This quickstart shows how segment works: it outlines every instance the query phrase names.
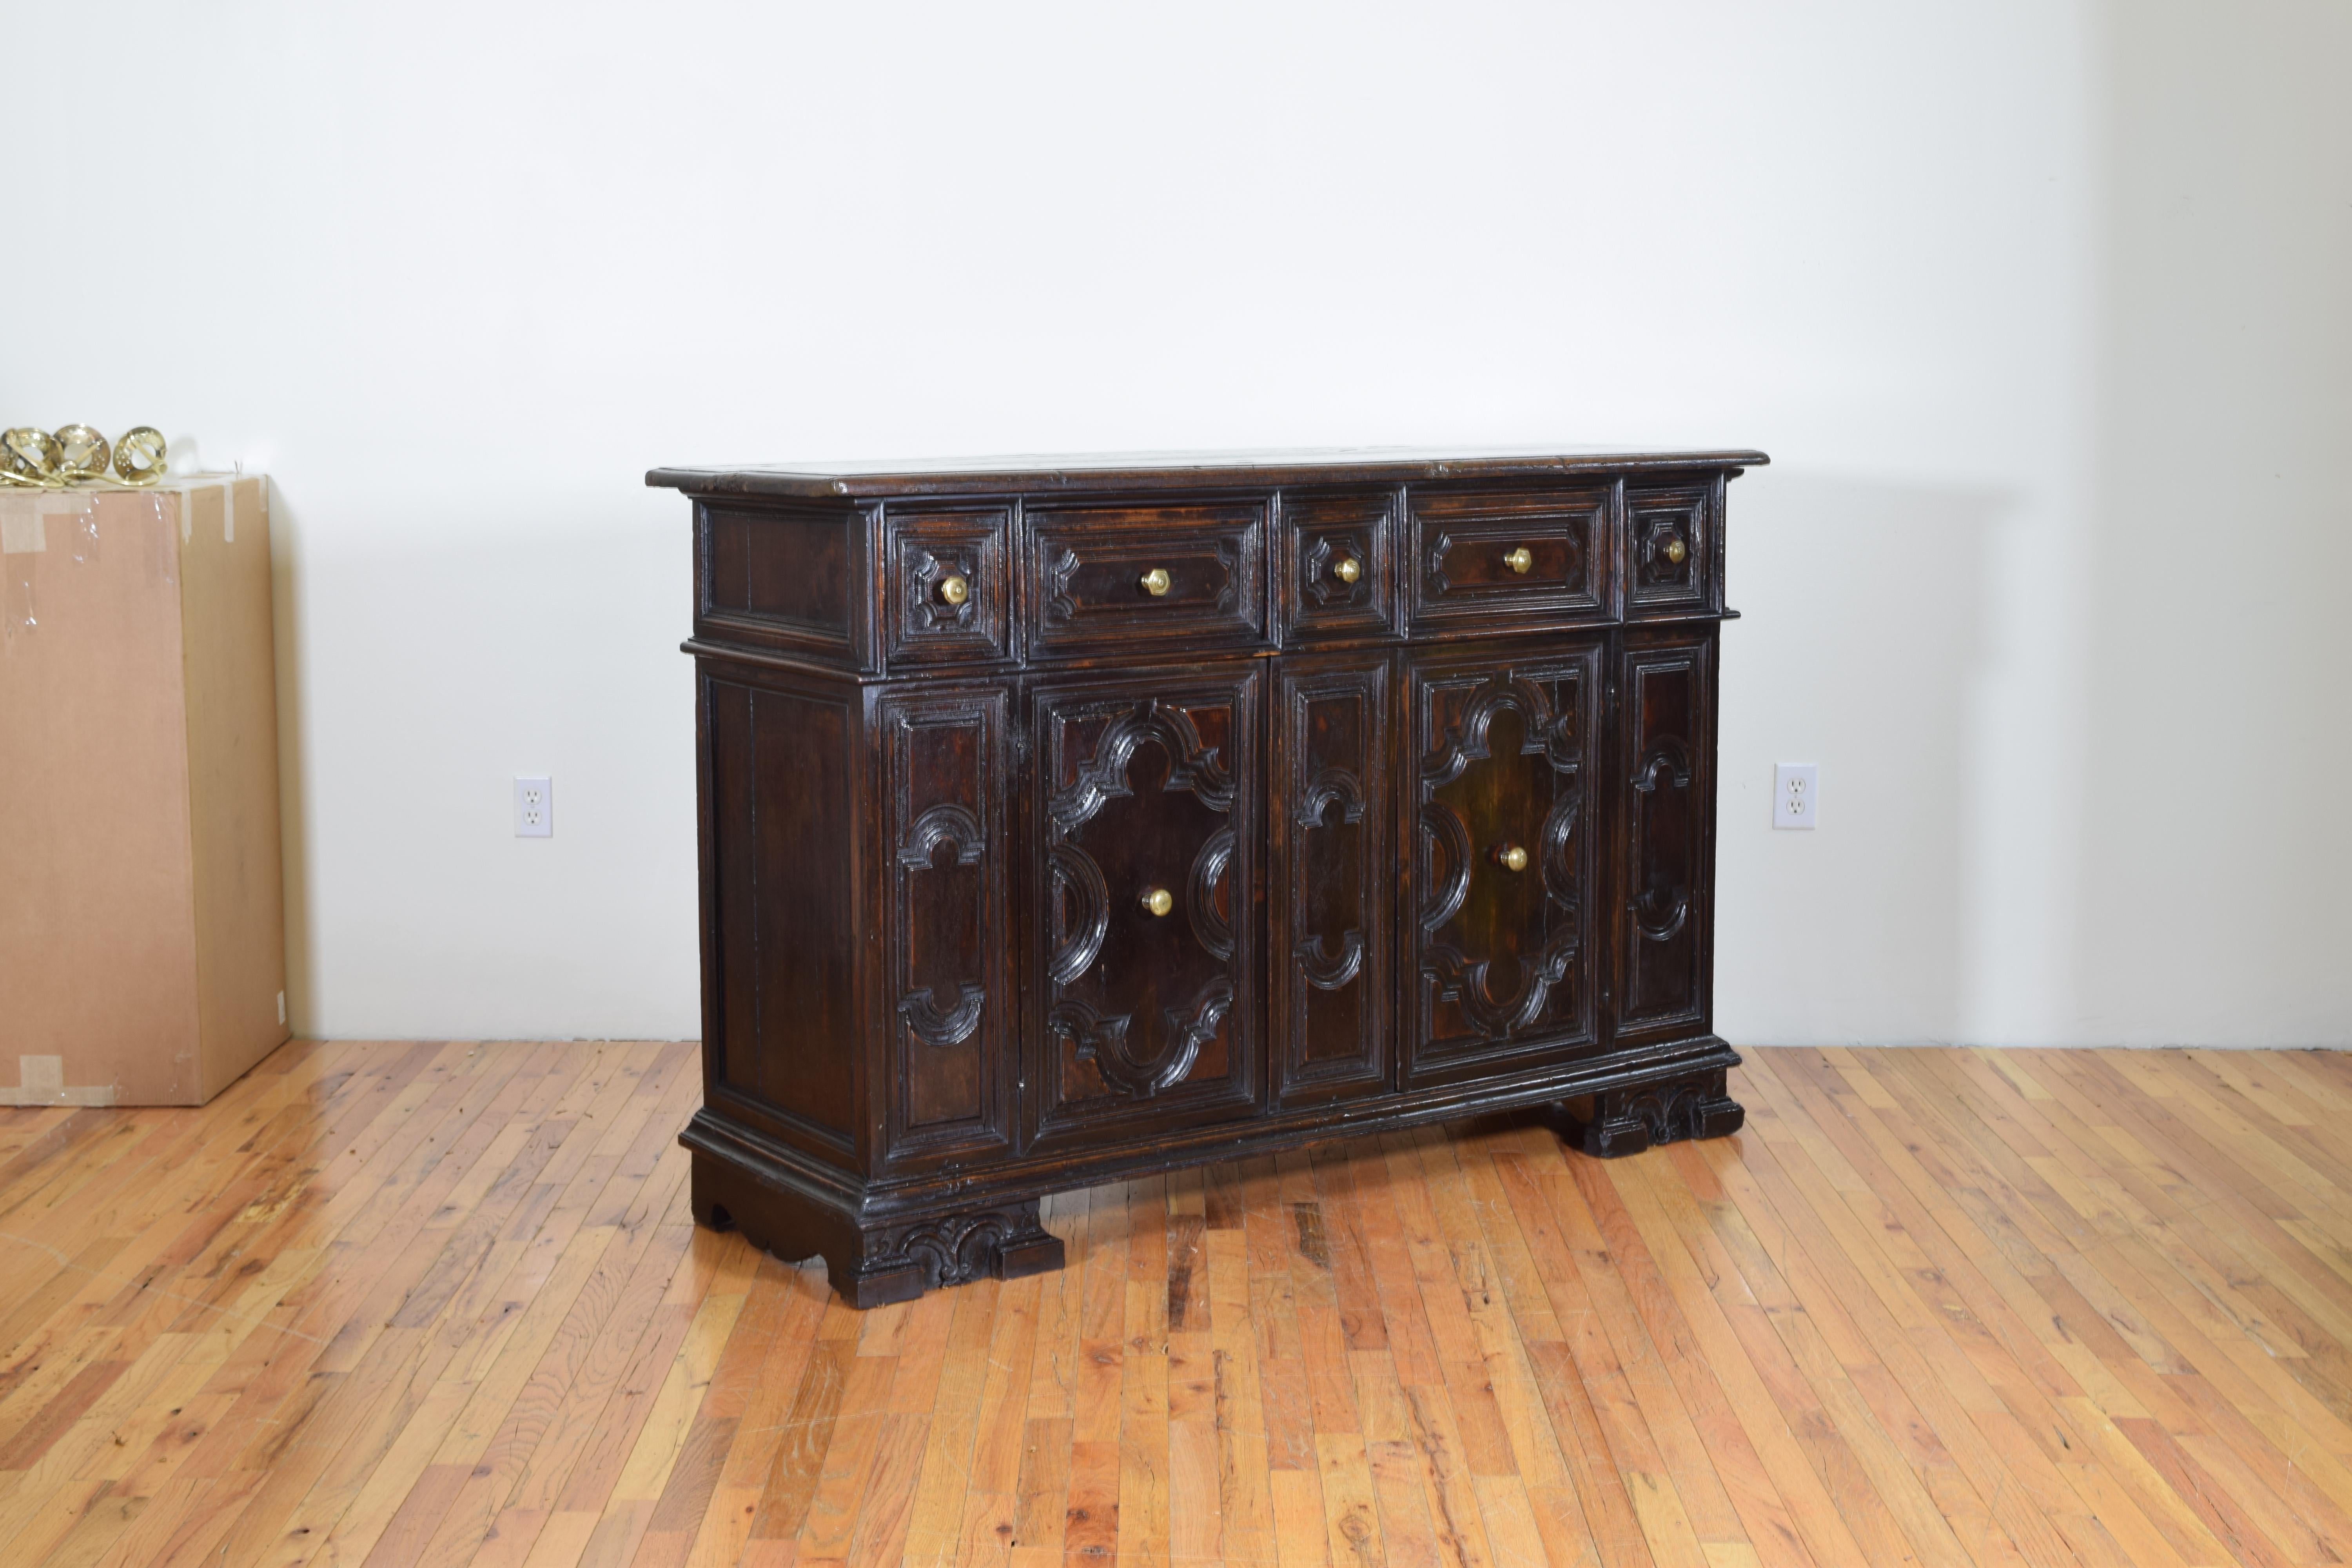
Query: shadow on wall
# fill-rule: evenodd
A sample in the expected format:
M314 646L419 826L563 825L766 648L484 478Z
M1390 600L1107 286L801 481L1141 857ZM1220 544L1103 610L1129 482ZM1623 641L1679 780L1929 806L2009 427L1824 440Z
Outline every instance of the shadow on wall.
M1995 537L2011 507L1999 493L1852 481L1778 468L1751 472L1731 487L1728 599L1745 616L1725 630L1720 746L1717 993L1719 1032L1738 1044L1920 1043L1958 1038L1968 1017L1967 747L1970 696L1988 654ZM1775 763L1819 763L1822 827L1813 832L1775 831L1770 824Z

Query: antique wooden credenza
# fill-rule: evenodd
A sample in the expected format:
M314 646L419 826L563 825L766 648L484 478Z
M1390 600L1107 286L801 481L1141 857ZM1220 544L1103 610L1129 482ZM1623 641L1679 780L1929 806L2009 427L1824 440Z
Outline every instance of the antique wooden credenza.
M1559 1101L1569 1137L1596 1156L1736 1131L1744 1113L1725 1091L1735 1052L1710 1031L1716 708L1727 483L1762 453L1371 452L654 470L694 500L705 1104L686 1131L696 1216L790 1258L821 1254L845 1299L866 1307L977 1277L1057 1268L1063 1244L1037 1224L1037 1198L1058 1188L1501 1108Z

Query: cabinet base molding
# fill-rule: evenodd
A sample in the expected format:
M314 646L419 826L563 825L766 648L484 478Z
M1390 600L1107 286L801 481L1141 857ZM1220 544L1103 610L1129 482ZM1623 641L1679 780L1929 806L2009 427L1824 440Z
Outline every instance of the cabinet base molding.
M915 1299L929 1289L989 1278L1009 1279L1063 1268L1066 1245L1039 1223L1041 1195L1134 1175L1242 1159L1497 1112L1559 1109L1567 1143L1597 1157L1619 1157L1676 1140L1723 1137L1741 1129L1745 1110L1727 1095L1727 1072L1741 1058L1717 1037L1672 1047L1673 1058L1648 1069L1663 1075L1593 1089L1591 1080L1622 1077L1626 1066L1601 1058L1574 1078L1549 1075L1505 1091L1486 1083L1430 1092L1339 1120L1317 1110L1137 1148L1110 1149L889 1187L864 1187L856 1177L706 1109L695 1117L679 1139L692 1154L690 1201L696 1221L716 1230L738 1229L755 1246L790 1263L822 1256L831 1282L848 1305L860 1310ZM1590 1099L1591 1116L1579 1118L1570 1107Z
M1727 1095L1727 1072L1717 1069L1643 1085L1600 1091L1591 1096L1589 1116L1570 1115L1564 1131L1568 1142L1586 1154L1601 1159L1637 1154L1655 1145L1679 1141L1720 1137L1738 1131L1744 1123L1744 1108Z

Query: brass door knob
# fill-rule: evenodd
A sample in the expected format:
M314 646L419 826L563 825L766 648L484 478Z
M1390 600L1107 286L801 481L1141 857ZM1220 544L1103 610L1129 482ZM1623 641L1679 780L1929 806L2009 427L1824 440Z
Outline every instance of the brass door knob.
M1358 581L1361 574L1360 563L1354 556L1346 556L1339 559L1332 568L1333 575L1343 582L1351 584Z
M950 574L940 582L938 588L938 595L940 600L950 605L962 605L969 596L969 584L967 579L960 574Z
M1145 911L1155 917L1164 917L1171 913L1174 906L1174 900L1171 892L1165 888L1152 888L1141 895L1139 901Z
M1528 851L1522 847L1507 844L1497 850L1496 857L1497 863L1506 869L1515 873L1524 871L1529 861Z
M1664 547L1663 552L1670 563L1680 565L1687 557L1688 550L1683 540L1678 536L1671 536Z
M1165 569L1155 567L1143 574L1139 580L1139 584L1147 594L1154 597L1164 596L1171 586L1171 577Z
M1514 574L1526 574L1531 568L1534 559L1529 550L1523 546L1511 550L1504 558L1504 563Z

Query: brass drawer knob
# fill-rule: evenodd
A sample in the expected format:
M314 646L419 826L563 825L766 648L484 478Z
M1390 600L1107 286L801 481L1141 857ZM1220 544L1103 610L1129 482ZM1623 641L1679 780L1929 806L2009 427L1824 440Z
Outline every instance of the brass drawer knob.
M1516 873L1525 870L1529 861L1528 851L1522 847L1515 845L1506 845L1498 849L1496 858L1498 864L1507 870Z
M1142 895L1139 901L1145 911L1155 917L1164 917L1171 913L1174 906L1174 900L1168 889L1156 887L1149 889Z
M1143 574L1139 580L1139 584L1146 593L1154 597L1164 596L1171 586L1171 577L1165 569L1155 567Z
M1344 583L1352 584L1358 581L1361 574L1360 563L1353 556L1343 556L1332 567L1333 575Z
M1533 558L1530 551L1522 545L1512 550L1504 558L1505 564L1515 574L1525 574L1531 569Z
M969 596L969 584L966 578L960 574L950 574L942 580L938 586L938 597L950 605L961 605L966 603Z
M1669 563L1677 565L1682 564L1688 555L1688 548L1679 536L1671 536L1664 547L1663 552Z

